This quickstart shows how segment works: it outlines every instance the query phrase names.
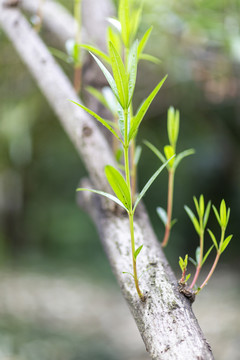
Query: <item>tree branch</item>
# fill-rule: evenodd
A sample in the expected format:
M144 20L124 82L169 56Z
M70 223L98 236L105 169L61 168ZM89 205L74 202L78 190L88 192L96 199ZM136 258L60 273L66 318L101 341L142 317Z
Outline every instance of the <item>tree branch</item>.
M147 349L152 359L201 360L213 359L213 356L193 313L189 301L179 293L176 280L167 262L159 244L154 234L144 208L139 208L134 226L136 231L136 247L143 243L144 247L138 259L139 272L145 271L140 280L142 289L148 293L146 302L142 303L137 296L133 281L128 275L121 273L129 270L131 262L130 237L127 218L121 213L117 215L116 211L110 211L102 208L102 203L97 197L85 192L82 199L98 228L103 244L121 288L135 319ZM105 139L92 119L74 105L70 103L67 99L79 101L69 81L52 57L39 37L30 26L18 9L5 7L2 0L0 0L0 24L35 79L38 85L61 122L66 132L77 149L87 168L94 186L102 190L108 191L103 169L105 165L114 162L111 152ZM100 7L97 11L101 11Z

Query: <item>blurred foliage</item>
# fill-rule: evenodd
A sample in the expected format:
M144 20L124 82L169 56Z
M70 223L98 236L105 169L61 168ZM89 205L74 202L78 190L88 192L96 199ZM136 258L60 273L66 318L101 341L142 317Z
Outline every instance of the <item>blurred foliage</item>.
M195 249L197 240L191 225L183 209L184 204L191 205L193 194L198 197L202 193L218 206L223 196L231 208L230 232L235 235L224 259L239 260L239 250L238 211L240 199L240 166L239 162L240 116L239 96L240 90L240 0L185 0L180 2L176 0L145 0L140 36L152 23L154 27L147 51L163 60L160 66L141 63L138 77L136 107L164 74L169 73L169 79L151 109L138 138L139 143L144 139L148 139L159 148L166 143L167 136L166 123L168 106L172 105L180 110L181 125L178 151L192 147L196 149L196 155L186 160L177 171L176 176L173 216L178 218L178 223L174 226L167 253L172 262L176 263L179 255L184 255L188 249ZM75 150L46 102L5 36L0 31L0 99L0 247L1 251L0 262L36 254L51 262L60 260L73 262L79 266L96 267L96 272L108 268L96 231L83 211L77 207L75 190L81 177L87 174ZM167 174L155 182L145 201L158 236L162 240L163 228L155 212L157 206L166 206ZM158 166L154 155L144 147L139 169L139 188L144 184ZM61 0L70 10L72 2ZM213 228L217 225L211 217L209 226Z

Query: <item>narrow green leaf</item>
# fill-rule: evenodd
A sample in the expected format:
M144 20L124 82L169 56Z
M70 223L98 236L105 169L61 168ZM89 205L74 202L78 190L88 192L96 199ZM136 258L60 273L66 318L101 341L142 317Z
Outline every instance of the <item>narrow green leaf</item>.
M220 217L216 208L213 204L212 207L214 211L215 215L220 226L221 227L222 226Z
M203 218L205 210L204 198L203 195L201 195L199 201L199 207L200 217Z
M226 206L226 202L225 204L224 198L221 202L220 207L220 218L222 226L226 227L227 213Z
M107 32L107 41L108 47L110 42L113 43L119 54L122 50L121 41L119 34L114 31L113 31L111 27L108 27Z
M110 56L114 79L117 87L121 105L124 109L128 108L128 75L127 73L121 57L114 46L110 41L109 46Z
M103 106L107 108L111 111L111 110L103 94L102 93L102 92L91 86L87 86L86 89L88 92L89 93L99 101Z
M184 262L181 256L179 258L179 265L181 269L182 273L184 270Z
M203 220L203 224L204 228L206 227L208 220L211 208L211 201L209 201L207 205Z
M118 123L120 132L123 138L124 138L125 126L124 116L124 112L123 108L119 104L117 112L118 114Z
M138 50L138 58L144 50L145 47L151 34L153 27L152 25L145 33L139 43Z
M207 259L212 250L214 246L215 245L212 245L207 252L204 257L202 261L201 266L203 266L203 265Z
M229 235L224 241L221 247L220 253L222 254L228 245L231 240L233 236L234 235Z
M171 224L171 228L176 224L178 220L176 219L174 219L172 220L170 226Z
M128 212L128 210L122 202L116 197L111 194L101 191L85 188L78 188L77 191L87 191L98 194L99 195L103 196L111 200L123 208Z
M184 260L184 264L187 269L188 261L188 254L186 254Z
M131 206L131 200L130 191L127 185L125 180L120 172L112 166L111 165L107 165L106 167L105 165L105 174L109 183L118 199L122 202L127 209L130 210Z
M138 145L135 150L134 162L135 166L137 166L141 156L142 151L142 147Z
M126 47L129 48L130 29L130 24L129 5L129 0L120 0L118 12L118 17L120 21L121 25L121 32L123 41Z
M139 27L139 25L142 13L142 3L137 10L132 11L130 19L130 35L131 39L134 39L136 34Z
M139 246L135 251L134 254L135 261L137 258L137 257L142 249L143 247L143 245Z
M191 274L188 274L185 279L185 282L187 282L191 276Z
M217 251L218 251L218 244L216 238L210 229L207 229L208 232L210 236Z
M183 159L186 157L195 153L195 150L193 149L189 149L187 150L186 150L182 152L177 155L175 160L174 163L174 168L176 169L179 164L182 160Z
M139 56L139 60L145 60L151 62L156 65L157 65L161 64L162 61L156 57L149 54L143 53L142 52Z
M196 197L194 195L193 199L195 204L195 207L200 218L200 211L199 204Z
M111 64L110 57L102 51L93 46L85 44L80 44L79 47L83 48L89 51L89 52L94 54L98 56L104 61L109 64Z
M90 52L90 53L93 57L97 63L103 73L111 88L115 96L119 103L121 103L119 96L117 87L115 81L110 73L107 69L102 63L95 55Z
M148 181L138 196L137 196L133 211L134 212L138 204L142 198L145 194L146 192L152 184L159 174L160 174L167 164L171 159L170 159L162 165L153 175Z
M189 261L196 267L197 267L197 263L193 258L189 257Z
M229 220L230 214L230 208L228 208L227 213L226 226L227 226Z
M102 93L105 100L108 105L108 107L115 118L117 115L117 110L120 105L117 100L112 90L109 86L104 86L102 89Z
M114 18L110 17L107 18L108 21L113 27L117 32L121 33L121 25L120 21Z
M133 138L134 138L138 130L140 124L144 116L152 102L155 97L165 81L167 77L168 76L165 76L154 89L148 97L142 104L137 113L133 118L132 121L129 136L129 141Z
M201 250L199 246L198 248L197 246L195 255L197 264L199 264L200 260L200 254Z
M128 60L128 71L129 75L128 90L128 106L129 106L132 100L133 95L136 82L137 70L138 56L137 58L138 40L136 40L132 46L129 53Z
M171 145L167 145L165 146L164 147L164 152L167 160L171 158L172 158L172 157L174 154L174 150L172 146ZM174 160L176 159L172 159L169 163L169 167L172 168L174 164Z
M187 206L185 204L184 208L193 224L195 229L198 234L200 234L200 226L198 221L191 209Z
M128 272L122 272L123 274L127 274L133 277L134 279L134 275L132 273Z
M168 219L167 212L161 207L157 207L156 210L159 217L162 221L164 225L165 227L168 221Z
M70 100L73 103L79 106L80 107L92 116L108 129L123 145L123 143L121 139L113 128L109 125L107 121L102 118L94 112L81 104L78 103L74 101Z
M178 137L179 131L179 129L180 115L178 110L174 111L176 110L171 106L168 111L168 118L167 125L169 141L173 148L175 149Z
M73 62L73 61L72 57L65 53L64 52L52 47L48 47L48 49L51 53L52 55L65 62L69 64Z
M143 141L146 146L151 150L152 150L152 152L163 162L161 163L165 163L167 161L163 154L152 144L149 141L145 140Z

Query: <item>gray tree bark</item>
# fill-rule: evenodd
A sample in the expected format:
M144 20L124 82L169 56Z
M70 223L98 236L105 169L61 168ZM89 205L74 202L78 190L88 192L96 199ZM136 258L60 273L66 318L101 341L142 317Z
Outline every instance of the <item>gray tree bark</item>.
M108 203L90 193L84 193L80 200L92 217L98 229L103 244L116 277L138 327L148 352L152 359L173 360L207 360L213 359L213 355L193 313L189 300L179 293L177 281L162 251L161 247L154 234L144 207L139 208L135 219L136 247L143 243L144 247L138 259L139 272L146 270L140 280L142 289L146 292L147 298L144 303L139 300L131 277L121 272L126 271L131 271L131 258L130 237L127 217ZM103 172L105 164L115 164L109 145L92 118L67 100L71 99L80 102L70 82L53 58L40 38L31 27L18 8L6 5L6 0L0 0L0 25L14 46L23 61L35 79L39 87L59 119L64 129L75 146L86 166L93 187L106 191L110 191ZM97 17L102 18L101 9L108 9L108 0L96 0L95 4L102 4L97 8ZM27 9L27 1L23 0L23 5ZM96 8L91 5L91 12ZM53 11L52 18L56 15Z

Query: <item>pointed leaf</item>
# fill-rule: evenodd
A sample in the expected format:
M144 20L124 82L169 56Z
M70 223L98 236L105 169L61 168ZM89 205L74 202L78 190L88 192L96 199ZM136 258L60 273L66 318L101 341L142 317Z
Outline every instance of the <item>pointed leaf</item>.
M99 195L103 196L111 200L119 205L123 208L128 212L128 210L120 200L116 197L111 194L101 191L85 188L78 188L77 191L87 191L98 194Z
M139 41L138 52L138 58L139 56L142 52L143 52L149 38L151 34L153 27L152 25L145 33L142 38L140 42Z
M139 27L139 23L141 18L142 12L142 3L139 8L131 13L130 22L130 35L131 39L134 39L136 34Z
M170 226L171 224L171 228L176 224L178 220L176 219L174 219L172 220Z
M165 227L168 221L168 219L167 212L161 207L157 207L156 210L158 215L162 221L164 225Z
M185 282L187 282L191 276L191 274L188 274L185 279Z
M109 86L104 86L102 89L102 93L105 100L108 105L109 110L111 111L115 118L117 115L117 110L118 106L120 106L112 90Z
M222 226L226 227L227 214L226 205L224 199L221 201L220 208L220 218Z
M189 257L189 261L196 267L197 267L197 263L193 258Z
M137 258L137 257L142 249L143 247L143 245L139 246L135 251L134 254L135 261Z
M129 136L129 141L133 138L134 138L138 130L140 124L144 116L152 102L155 97L159 91L165 81L167 77L166 75L159 83L151 93L148 97L142 104L137 113L133 118L132 121Z
M110 24L120 33L121 33L121 25L120 21L114 18L108 17L107 19Z
M85 44L80 44L79 46L98 56L107 63L109 64L111 63L110 58L109 56L102 51L93 46Z
M195 150L193 149L189 149L187 150L186 150L182 152L177 155L175 160L174 163L174 168L176 169L179 164L182 160L183 159L186 157L195 153Z
M203 266L203 265L207 259L212 250L214 246L215 245L212 245L207 252L204 257L202 261L201 266Z
M207 229L208 232L210 236L217 251L218 251L218 244L216 238L210 229Z
M146 184L138 196L137 196L133 211L134 212L138 204L142 198L145 194L146 192L152 184L159 174L160 174L167 164L171 159L170 159L162 165L153 175Z
M118 123L120 132L123 138L124 138L125 126L124 116L124 112L123 108L119 104L117 112L118 114Z
M192 211L189 207L185 205L184 208L193 224L197 233L200 234L200 226L197 219Z
M203 224L204 228L206 227L208 220L211 208L211 201L209 201L207 205L203 220Z
M124 65L121 57L112 42L110 42L109 45L110 56L114 79L117 87L121 105L125 110L128 106L128 76Z
M134 279L134 275L132 273L128 272L122 272L123 274L127 274L133 277Z
M167 161L163 154L152 144L149 141L145 140L143 141L146 146L151 150L152 150L152 152L163 162L161 163L165 163Z
M197 211L199 217L200 217L199 213L200 215L200 211L199 204L196 197L194 195L193 199L195 204L195 207Z
M113 43L119 54L120 53L121 53L122 48L121 41L119 34L114 31L113 31L111 27L108 27L107 32L107 41L108 47L110 42ZM108 49L109 51L109 48Z
M136 82L137 70L138 56L137 58L138 40L136 40L132 46L129 53L128 60L128 71L129 75L128 92L128 106L129 106L132 100L133 95Z
M231 240L233 236L234 235L231 235L227 237L224 241L221 247L220 253L222 254L228 245Z
M181 256L179 258L179 265L181 269L182 273L184 271L185 267L184 266L184 262Z
M200 217L203 218L205 210L204 198L203 195L201 195L199 201L199 205Z
M179 125L180 117L179 112L178 110L174 111L176 110L171 106L168 111L168 118L167 125L169 141L173 148L175 149L178 137L179 129Z
M164 152L167 159L167 160L171 158L174 154L174 150L172 146L171 145L168 145L164 146ZM174 164L174 160L176 159L172 159L169 163L169 167L172 168Z
M123 41L126 47L129 48L129 44L130 30L129 25L130 25L129 6L129 0L120 0L118 12L118 17L120 21L121 25L121 32Z
M139 164L138 163L140 159L142 151L142 147L141 146L137 146L135 150L134 162L135 166Z
M162 61L156 57L145 53L141 53L139 56L139 60L145 60L151 62L156 65L162 64L161 63Z
M111 88L113 92L119 103L121 103L120 100L117 87L115 81L110 73L107 69L102 63L95 55L90 52L90 53L93 57L97 63L103 73Z
M197 246L195 255L197 264L199 264L200 260L200 254L201 250L199 246L198 248Z
M213 204L212 207L214 211L215 215L220 226L221 227L222 226L220 217L216 208Z
M117 197L124 205L129 211L131 207L131 200L130 191L127 185L125 180L120 172L112 166L111 165L107 165L106 167L105 165L105 174L109 183Z
M123 143L121 139L113 128L109 125L107 121L102 118L94 112L81 104L78 103L74 101L70 100L73 103L79 106L80 107L95 118L97 120L109 130L121 143Z

